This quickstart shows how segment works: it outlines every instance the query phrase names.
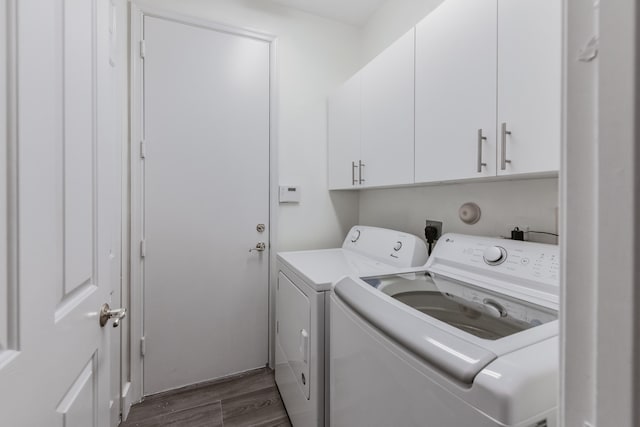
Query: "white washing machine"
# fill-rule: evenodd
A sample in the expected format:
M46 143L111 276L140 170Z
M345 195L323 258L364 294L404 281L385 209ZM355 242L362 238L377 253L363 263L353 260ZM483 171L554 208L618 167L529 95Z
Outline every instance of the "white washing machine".
M334 282L347 275L361 276L413 271L424 266L427 259L426 246L420 238L406 233L374 227L354 226L348 234L341 248L278 253L278 279L276 305L276 355L275 378L286 408L294 427L323 426L328 419L328 398L324 395L328 392L327 361L325 356L329 339L324 335L328 330L328 294Z
M558 336L559 255L557 246L507 240L448 234L441 237L426 266L426 272L366 278L342 278L330 296L330 421L332 427L382 426L461 427L493 427L500 426L541 427L557 425L559 351Z

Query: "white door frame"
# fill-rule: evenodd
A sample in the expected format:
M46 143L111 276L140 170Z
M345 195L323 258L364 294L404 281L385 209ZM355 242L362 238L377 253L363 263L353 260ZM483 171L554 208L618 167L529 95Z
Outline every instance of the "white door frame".
M637 2L565 0L565 127L561 168L562 256L563 262L561 328L561 367L560 426L631 427L640 425L640 243L640 84L638 56L640 49L640 7ZM595 55L584 48L593 37L600 38L595 44Z
M0 76L0 101L6 95L6 104L0 106L0 139L6 138L5 152L0 155L0 161L6 169L6 175L0 178L0 196L5 200L0 200L0 206L7 209L0 213L0 234L5 241L5 247L0 250L0 269L5 273L5 277L0 278L0 291L5 291L0 306L7 311L0 323L0 339L8 348L0 349L0 368L17 354L16 349L19 349L18 277L18 238L17 234L18 224L18 125L17 114L18 110L17 77L18 73L17 60L17 0L7 0L5 8L0 15L0 21L7 26L1 31L0 42L4 44L0 50L0 56L7 59L6 63L1 65Z
M143 235L143 162L140 151L140 143L144 138L143 119L143 61L140 50L145 16L150 16L256 39L268 42L270 46L270 101L269 196L269 226L270 232L269 255L269 363L273 367L274 310L276 274L278 195L278 169L277 134L278 116L277 112L278 96L276 56L277 40L276 36L244 28L235 27L173 12L158 8L144 1L135 1L131 3L130 54L130 79L131 83L130 102L131 113L130 128L130 201L130 234L130 263L129 268L131 329L130 336L131 360L130 395L123 405L123 414L125 418L131 403L138 401L143 397L143 359L141 355L143 348L144 314L143 269L140 245Z

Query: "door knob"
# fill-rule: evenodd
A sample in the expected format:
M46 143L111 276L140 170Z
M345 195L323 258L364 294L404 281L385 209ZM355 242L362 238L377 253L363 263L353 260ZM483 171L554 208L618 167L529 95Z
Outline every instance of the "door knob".
M120 320L126 316L126 308L121 308L111 310L109 305L105 303L102 305L99 318L100 326L103 327L105 326L109 319L114 319L113 326L114 328L119 326Z
M261 252L265 251L266 248L266 244L263 242L258 242L255 247L256 248L252 248L248 251L250 252L254 251Z

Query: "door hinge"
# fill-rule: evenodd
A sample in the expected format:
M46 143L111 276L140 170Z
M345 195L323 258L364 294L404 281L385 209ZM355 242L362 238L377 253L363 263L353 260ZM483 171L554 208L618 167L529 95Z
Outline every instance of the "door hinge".
M146 144L144 140L142 141L140 141L140 157L141 159L145 159L146 157Z
M146 47L144 39L139 42L139 48L140 58L144 59L146 54Z
M140 356L143 357L145 356L146 350L146 339L145 337L141 337L140 342Z
M146 255L146 244L145 240L141 240L140 245L140 255L143 259Z

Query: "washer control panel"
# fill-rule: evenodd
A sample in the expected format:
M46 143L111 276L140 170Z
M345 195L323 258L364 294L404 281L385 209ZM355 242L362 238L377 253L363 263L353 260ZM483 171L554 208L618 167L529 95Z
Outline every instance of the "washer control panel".
M502 288L532 288L547 294L558 295L560 276L559 246L553 245L520 241L453 234L445 234L439 240L426 266L428 270L453 277L479 283L499 283Z

